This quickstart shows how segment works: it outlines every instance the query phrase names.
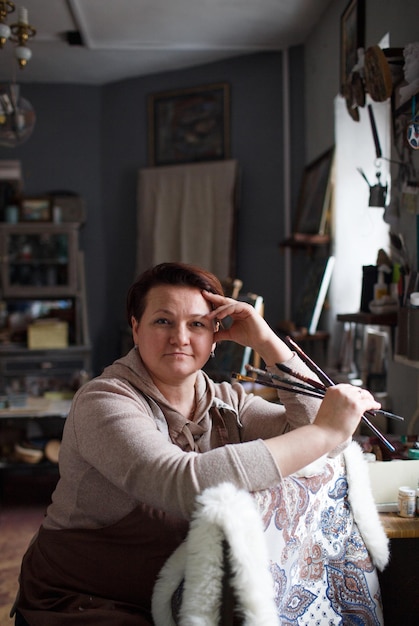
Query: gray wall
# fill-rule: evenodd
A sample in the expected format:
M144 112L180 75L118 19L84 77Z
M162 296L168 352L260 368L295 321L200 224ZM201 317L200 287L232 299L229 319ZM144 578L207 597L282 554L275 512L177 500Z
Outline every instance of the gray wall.
M125 292L135 275L136 195L138 170L147 166L147 121L146 98L151 93L217 82L229 82L231 89L231 156L239 161L241 172L241 198L238 222L237 275L244 281L244 289L264 295L266 303L266 317L273 326L283 317L284 264L278 244L284 237L283 206L283 115L282 56L279 52L249 55L186 70L149 76L107 85L103 88L55 85L24 85L21 95L31 102L37 114L37 123L33 134L26 144L16 149L0 148L0 159L21 159L27 195L55 190L70 190L82 194L86 201L87 220L82 229L82 245L85 255L90 330L93 347L94 374L100 372L102 368L119 355L120 330L124 325ZM293 203L297 195L301 170L304 164L303 83L303 49L299 47L290 51L290 76L293 146L292 153Z

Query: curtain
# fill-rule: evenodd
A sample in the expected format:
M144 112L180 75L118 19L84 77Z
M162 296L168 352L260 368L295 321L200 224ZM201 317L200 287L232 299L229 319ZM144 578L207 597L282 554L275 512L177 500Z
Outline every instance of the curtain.
M137 275L151 266L161 262L174 261L196 264L210 270L222 280L231 275L234 254L235 188L237 176L237 163L233 160L142 169L139 173L138 198Z

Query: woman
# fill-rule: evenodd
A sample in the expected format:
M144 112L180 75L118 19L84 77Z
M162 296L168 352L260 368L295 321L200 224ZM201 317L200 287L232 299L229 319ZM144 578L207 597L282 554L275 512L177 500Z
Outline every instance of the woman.
M196 498L204 489L227 481L250 492L266 489L348 441L366 410L380 408L370 393L345 384L328 389L323 401L287 392L280 393L283 406L246 393L241 384L213 383L202 370L219 341L234 341L255 350L270 369L279 361L308 374L306 367L250 305L225 297L217 277L199 268L168 262L143 273L131 287L127 299L127 313L135 346L127 355L106 368L100 376L84 385L76 394L65 426L60 454L60 478L42 526L23 559L17 608L19 617L32 626L152 624L150 602L156 576L169 556L185 537ZM224 329L222 321L230 317L233 323Z

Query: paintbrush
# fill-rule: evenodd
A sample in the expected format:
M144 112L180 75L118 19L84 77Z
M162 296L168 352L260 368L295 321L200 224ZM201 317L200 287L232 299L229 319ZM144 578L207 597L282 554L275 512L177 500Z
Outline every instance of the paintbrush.
M300 373L295 371L281 363L277 363L276 365L279 369L300 380L304 381L309 385L318 389L327 389L323 384ZM376 416L378 413L390 419L401 421L404 421L404 418L400 416L382 409L372 410L366 412L371 416ZM277 377L277 378L281 380L281 377Z
M282 371L308 384L317 389L325 389L326 387L324 384L301 373L296 372L287 366L281 363L275 363L276 367Z
M313 372L317 374L319 378L323 381L326 387L332 386L336 385L327 375L298 345L291 337L287 337L286 340L290 347L294 348L294 349L300 357ZM364 422L374 433L390 451L395 452L395 448L375 426L370 421L365 414L361 417ZM376 414L371 411L366 411L367 414L374 416Z
M250 382L262 385L267 387L285 391L292 391L299 394L320 399L324 398L324 393L321 393L320 390L314 390L309 391L304 389L295 389L277 384L272 381L252 377L233 372L231 376L237 380L241 382Z
M324 384L326 387L331 386L335 384L319 366L310 358L290 336L286 336L286 340L290 347L292 347L313 372L316 373L319 378Z
M320 387L314 386L311 384L307 384L277 375L277 374L266 371L247 364L245 367L248 372L254 373L260 377L270 380L276 380L281 383L304 389L310 391L317 391L324 392L324 386Z

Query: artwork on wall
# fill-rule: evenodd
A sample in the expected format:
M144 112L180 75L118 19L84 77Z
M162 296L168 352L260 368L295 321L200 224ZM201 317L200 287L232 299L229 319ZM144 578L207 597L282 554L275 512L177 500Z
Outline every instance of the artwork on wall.
M350 0L341 17L341 41L340 62L341 66L340 77L340 84L342 96L344 94L347 83L353 68L356 64L358 59L358 48L364 48L365 26L365 0Z
M295 323L298 328L306 328L308 333L312 335L316 333L318 324L329 286L335 261L333 256L321 257L312 261L306 276L306 278L298 298L295 314Z
M220 83L192 88L160 93L149 96L148 105L149 151L149 164L153 166L170 165L227 159L230 155L230 134L229 114L230 92L228 83Z
M297 213L297 222L294 237L298 241L298 235L322 235L329 234L330 225L331 183L331 175L333 160L334 148L331 148L310 164L304 169L302 183L300 191Z

